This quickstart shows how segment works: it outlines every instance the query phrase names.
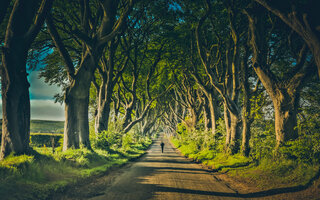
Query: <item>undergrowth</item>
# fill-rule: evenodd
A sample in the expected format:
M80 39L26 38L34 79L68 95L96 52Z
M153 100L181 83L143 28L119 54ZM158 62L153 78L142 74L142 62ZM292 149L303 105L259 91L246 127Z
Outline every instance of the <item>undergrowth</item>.
M41 147L34 147L35 152L31 155L23 155L17 156L11 155L0 162L0 195L1 199L47 199L57 192L62 191L68 186L75 184L87 178L101 175L112 168L121 166L131 160L137 158L143 154L152 141L148 138L141 138L137 140L130 139L127 135L127 143L123 145L114 145L108 148L97 148L96 146L91 150L85 148L79 149L72 149L62 152L60 148L56 148L54 154L51 148L45 146Z
M177 128L177 134L171 138L171 142L178 148L183 155L205 165L214 171L225 173L239 181L246 182L259 188L264 189L272 189L284 187L304 186L310 183L319 172L320 154L320 135L316 128L312 127L313 132L309 131L308 134L302 134L308 131L302 131L304 127L311 127L301 123L298 125L300 136L296 141L289 141L282 146L276 151L275 148L275 139L273 121L257 122L252 129L252 136L250 141L251 151L247 158L239 153L231 155L225 152L224 142L225 140L225 133L223 121L220 119L218 130L214 137L210 131L207 132L198 130L189 131L183 124L179 124Z

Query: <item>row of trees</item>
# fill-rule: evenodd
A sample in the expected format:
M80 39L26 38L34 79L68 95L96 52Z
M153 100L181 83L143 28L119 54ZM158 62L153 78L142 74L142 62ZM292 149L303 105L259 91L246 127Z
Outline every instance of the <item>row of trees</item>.
M240 152L245 156L249 156L250 150L251 124L264 113L264 118L269 114L274 121L276 140L276 151L284 142L298 139L297 116L303 116L307 114L301 110L302 102L308 102L308 106L317 106L316 101L309 101L308 97L301 97L301 93L311 90L309 83L315 81L319 84L316 74L319 56L314 48L314 44L319 43L319 23L315 20L318 15L314 8L318 6L318 2L312 1L285 1L281 2L271 1L213 1L207 0L200 3L189 1L180 2L182 18L177 26L176 36L180 38L180 42L174 37L173 45L179 48L175 52L181 60L174 60L182 70L175 75L176 83L170 98L167 103L171 109L167 109L163 120L169 130L174 131L179 123L185 124L191 131L196 129L205 130L211 129L213 135L217 135L218 118L224 119L225 128L225 151L232 154ZM269 98L273 104L265 103ZM272 110L268 109L272 105Z
M142 134L148 134L160 126L174 133L179 123L184 123L191 131L197 129L211 132L213 138L219 130L218 119L223 119L225 123L225 150L230 153L241 152L248 157L250 150L250 126L260 113L266 112L267 108L262 99L271 99L274 113L277 148L284 142L299 137L296 128L302 92L311 89L305 86L312 80L319 81L315 76L317 69L320 75L319 52L319 26L317 8L318 1L280 1L249 0L159 1L155 2L127 0L116 1L106 0L73 0L69 1L55 0L33 0L28 2L21 0L4 0L0 6L0 35L2 50L1 72L3 107L3 123L0 159L14 152L19 154L29 152L30 113L29 84L27 80L27 64L31 67L41 59L45 65L40 74L50 84L57 84L63 88L63 93L55 96L57 101L64 102L65 106L64 150L83 147L91 148L89 137L89 121L91 115L94 122L96 134L107 131L110 123L118 124L118 131L127 132L136 126Z
M4 41L2 49L2 77L3 119L1 159L13 152L19 154L29 152L30 113L29 84L27 80L27 64L31 65L40 61L46 64L39 75L51 84L57 84L63 88L63 93L55 96L57 101L65 102L65 121L63 149L86 147L91 148L89 137L89 104L93 109L93 117L95 121L95 129L97 133L107 130L111 105L114 109L114 121L121 117L120 130L127 133L135 124L140 123L142 132L146 133L151 130L159 115L158 108L155 108L156 100L165 94L170 88L170 81L165 82L166 76L164 64L162 60L165 55L165 39L161 38L163 23L154 17L152 12L159 12L155 7L160 6L164 11L168 11L168 5L164 2L159 1L152 4L144 2L126 1L112 1L108 0L100 1L77 0L65 2L48 0L27 2L19 1L6 1L5 5L1 6L4 10L1 20L1 41ZM146 116L154 119L145 121Z

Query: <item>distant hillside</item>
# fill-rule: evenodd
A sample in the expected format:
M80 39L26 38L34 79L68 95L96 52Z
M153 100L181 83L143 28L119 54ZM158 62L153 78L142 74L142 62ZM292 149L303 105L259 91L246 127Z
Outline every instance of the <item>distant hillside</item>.
M63 133L64 123L64 121L56 121L38 120L31 120L30 127L30 132L37 133Z
M30 127L30 132L33 133L63 133L64 123L64 121L58 121L40 120L31 120ZM2 120L0 120L0 130L2 133Z

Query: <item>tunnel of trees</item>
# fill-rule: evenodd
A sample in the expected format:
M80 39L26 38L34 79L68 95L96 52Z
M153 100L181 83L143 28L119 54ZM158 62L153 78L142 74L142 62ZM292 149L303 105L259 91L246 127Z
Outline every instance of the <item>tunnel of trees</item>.
M299 159L319 159L320 155L320 81L320 25L319 0L197 0L160 0L156 1L132 0L113 1L109 0L2 0L0 7L1 85L3 114L2 119L2 132L0 160L12 153L23 154L30 152L29 140L30 136L30 104L28 75L27 71L32 69L32 63L41 61L45 65L41 68L40 77L44 77L47 83L61 86L63 93L55 95L56 101L65 104L65 117L63 150L74 148L86 148L91 149L90 134L99 135L110 130L126 133L133 129L141 135L152 135L156 130L160 130L185 142L203 140L199 143L210 143L206 148L231 154L241 153L245 156L252 156L274 154L284 146L293 146L298 147L293 151L304 151L308 155L294 154Z

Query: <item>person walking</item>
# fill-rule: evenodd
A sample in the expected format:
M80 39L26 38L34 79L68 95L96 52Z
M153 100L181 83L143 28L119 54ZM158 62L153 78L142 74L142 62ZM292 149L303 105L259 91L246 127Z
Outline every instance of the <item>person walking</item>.
M161 145L162 154L163 152L165 143L164 145L164 142L161 142L160 147Z

